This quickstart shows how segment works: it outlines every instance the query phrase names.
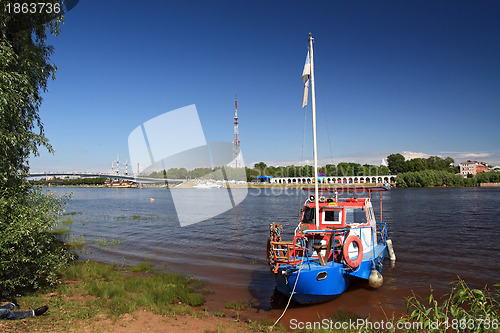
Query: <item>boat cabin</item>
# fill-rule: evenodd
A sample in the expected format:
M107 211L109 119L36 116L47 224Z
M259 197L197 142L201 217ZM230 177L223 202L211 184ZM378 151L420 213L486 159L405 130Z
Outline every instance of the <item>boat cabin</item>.
M374 226L376 221L371 202L369 198L364 198L360 199L347 199L344 201L338 201L331 199L319 201L319 229L349 228L354 227L363 227ZM302 214L300 222L300 230L311 230L316 229L316 212L314 198L311 196L306 202L302 210Z
M369 198L362 198L360 199L346 199L346 201L339 202L332 199L324 200L319 202L319 213L320 211L319 224L321 230L332 226L336 227L363 226L368 226L375 222L375 218L373 213L373 209ZM308 226L312 229L316 229L315 208L314 197L311 198L306 202L302 211L301 221L301 225Z
M306 259L316 261L323 266L330 262L339 263L346 262L349 267L358 267L363 257L373 257L380 238L385 243L384 227L377 231L377 224L371 200L371 193L380 191L380 212L382 212L382 200L381 191L388 190L381 187L357 187L355 188L337 188L333 190L323 190L323 192L334 192L336 196L327 198L322 197L318 199L319 217L318 225L316 222L316 202L315 197L311 195L305 202L301 212L300 220L294 232L294 238L292 242L283 242L280 235L282 230L282 226L275 224L271 225L271 232L268 247L268 257L273 271L276 272L281 264L296 265ZM349 193L354 194L354 198L346 198L338 199L338 193ZM368 193L368 198L356 198L356 193L361 192Z
M300 222L295 232L295 236L299 238L307 237L307 249L310 257L317 258L322 262L333 261L335 256L340 256L340 248L349 235L356 235L361 241L362 249L357 249L356 244L350 245L349 252L356 256L357 251L362 251L362 253L370 252L377 243L376 236L376 220L370 198L349 198L341 201L332 199L325 199L321 198L318 203L319 205L319 229L316 228L316 213L314 197L312 195L305 203L303 208Z

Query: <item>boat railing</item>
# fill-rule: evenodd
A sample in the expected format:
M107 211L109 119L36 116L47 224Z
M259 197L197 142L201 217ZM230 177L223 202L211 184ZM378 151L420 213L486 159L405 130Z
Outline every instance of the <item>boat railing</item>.
M309 264L309 259L318 259L321 266L325 266L328 261L330 261L330 255L335 256L335 251L339 251L341 245L345 240L349 234L352 228L336 228L331 230L307 230L303 231L301 238L307 239L307 235L322 234L331 234L326 244L322 244L314 245L312 247L316 253L316 256L309 257L306 249L307 261ZM325 251L324 255L323 255L322 251Z
M375 246L374 239L376 238L379 243L385 244L387 237L387 223L383 222L377 222L377 232L370 226L355 228L342 228L330 230L318 230L312 229L306 230L295 236L292 242L274 241L271 242L273 253L273 260L275 264L275 272L280 265L297 265L305 261L309 263L311 259L317 259L323 267L330 259L330 253L341 250L342 245L353 230L360 230L355 235L360 238L361 244L372 244L372 248L368 251L364 251L364 255L372 256L367 253L372 253L375 258ZM329 240L326 244L322 244L314 245L313 248L316 253L316 256L310 256L306 244L307 237L320 234L326 235L331 233ZM371 231L368 233L364 233L365 228ZM322 251L325 251L325 255L323 255Z
M377 222L377 239L378 243L386 244L387 238L387 223L385 222Z
M303 262L304 256L307 256L307 252L305 249L305 244L304 240L296 236L292 242L276 241L270 241L270 245L272 252L272 256L271 261L273 264L272 270L276 273L280 265L297 265Z
M356 236L360 238L361 244L372 244L372 248L368 251L364 251L365 256L372 252L375 257L375 245L373 241L376 237L375 232L371 226L365 226L367 227L351 228L345 228L330 230L306 230L302 232L302 237L307 238L307 235L321 234L332 233L331 237L331 241L327 244L323 244L319 246L313 247L317 255L318 256L311 256L311 260L312 259L318 258L320 264L324 266L329 260L331 250L332 251L342 251L341 247L344 243L346 239L353 230L359 230L359 235L356 231ZM366 229L371 231L367 235L362 231ZM323 257L322 251L325 250L325 257ZM333 241L335 240L339 240L339 243ZM386 229L386 225L382 227ZM368 237L369 239L365 239Z

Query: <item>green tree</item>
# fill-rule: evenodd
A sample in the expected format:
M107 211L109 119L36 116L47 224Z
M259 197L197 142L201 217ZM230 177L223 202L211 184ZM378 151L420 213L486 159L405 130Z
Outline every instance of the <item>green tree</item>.
M252 182L256 180L256 177L258 177L260 172L255 169L251 169L247 167L245 167L245 169L247 177L247 182Z
M327 176L337 176L337 167L335 165L331 164L327 164L324 168L326 177Z
M426 168L426 164L425 161L420 158L416 158L406 161L406 170L409 172L420 171L425 169Z
M197 179L202 178L214 171L210 168L196 168L188 172L188 177L192 179Z
M302 177L314 177L314 167L310 165L305 165L301 167L299 172Z
M387 157L389 171L393 174L395 174L406 171L405 164L405 157L399 153L395 154L392 154Z
M378 175L389 175L390 173L390 171L388 167L384 165L380 165L378 168Z
M463 185L473 186L475 182L466 183L461 175L456 175L444 170L422 170L422 171L399 173L397 180L398 187L417 187L440 186L444 185L449 186L465 186Z
M280 171L279 170L277 167L271 166L266 166L268 167L264 168L264 174L262 175L267 175L275 177L275 176L280 177L282 177L282 175L278 175L276 174Z
M363 175L364 173L363 167L360 164L356 163L352 163L342 162L337 165L337 169L340 176L350 176Z
M295 177L299 176L299 170L296 166L292 165L291 165L287 167L286 170L287 177Z
M188 171L184 168L172 168L167 171L167 178L170 179L187 179L188 175Z
M443 169L449 168L453 170L453 171L455 170L454 163L455 163L454 159L450 157L447 157L444 159L444 163L445 167Z
M261 175L264 175L265 169L266 171L267 165L263 162L259 162L254 165L254 169L257 169L259 171Z
M36 288L47 283L51 284L57 282L56 272L73 257L63 249L62 245L50 232L63 208L63 200L49 196L33 186L25 179L30 167L28 161L30 155L38 155L40 146L52 151L47 139L44 135L43 125L39 115L39 108L42 102L42 93L46 91L48 78L54 78L56 66L49 60L54 48L46 44L47 29L57 36L62 17L42 12L23 14L9 14L6 9L16 3L28 3L17 1L1 1L0 6L0 179L0 296L10 295L16 290L27 287ZM54 0L46 2L60 3Z

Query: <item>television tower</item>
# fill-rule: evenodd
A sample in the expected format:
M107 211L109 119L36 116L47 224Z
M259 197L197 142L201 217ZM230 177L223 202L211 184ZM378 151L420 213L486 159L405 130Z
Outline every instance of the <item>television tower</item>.
M239 168L241 167L241 163L239 163L239 159L238 158L240 151L240 145L238 129L238 125L237 104L237 94L235 94L235 106L234 127L234 131L233 152L233 163L232 167L235 168Z

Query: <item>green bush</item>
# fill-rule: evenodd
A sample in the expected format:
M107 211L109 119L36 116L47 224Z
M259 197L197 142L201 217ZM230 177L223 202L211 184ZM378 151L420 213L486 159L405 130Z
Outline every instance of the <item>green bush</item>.
M44 191L35 188L27 190L24 195L16 193L16 189L2 189L0 195L0 296L4 297L11 296L15 293L28 288L37 289L46 285L52 285L58 282L57 272L75 257L65 249L63 242L50 232L57 223L64 206L64 199L48 195Z
M466 179L459 175L454 174L447 171L429 170L424 170L422 171L412 172L408 172L402 173L398 175L397 180L398 187L419 187L440 186L444 185L449 186L468 186L475 185Z
M485 172L477 174L476 177L478 183L495 183L500 182L500 172L492 171L490 172Z
M481 183L490 183L500 182L500 173L496 172L485 172L477 174L476 176L470 175L466 178L460 175L454 174L447 171L429 170L425 170L421 171L400 173L397 178L397 183L398 187L421 187L440 186L444 185L449 186L477 186Z
M498 332L500 329L500 303L491 295L490 291L486 289L482 290L469 288L463 280L459 279L453 286L450 294L441 302L435 299L431 291L430 295L423 303L414 295L408 299L408 308L409 316L401 318L399 322L406 323L418 322L422 326L406 330L406 332L421 332L422 330L428 332Z

